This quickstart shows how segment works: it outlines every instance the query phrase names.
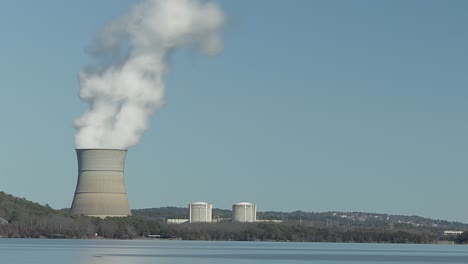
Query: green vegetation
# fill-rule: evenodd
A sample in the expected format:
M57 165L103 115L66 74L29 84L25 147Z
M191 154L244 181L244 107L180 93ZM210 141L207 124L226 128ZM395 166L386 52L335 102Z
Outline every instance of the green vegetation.
M455 241L460 244L468 244L468 231L463 232L461 235L460 235L457 237Z
M168 235L174 236L186 240L221 240L244 241L287 241L310 242L345 242L368 243L433 243L437 241L435 235L431 234L425 234L413 233L402 231L367 229L350 229L350 230L335 228L324 229L284 223L221 223L219 224L186 224L169 226Z
M133 210L131 217L102 219L92 217L71 215L68 209L56 210L47 205L42 205L4 193L0 191L0 237L38 238L43 237L88 238L100 237L118 239L126 239L141 238L150 235L157 235L168 238L178 238L186 240L224 240L247 241L299 241L322 242L349 242L398 243L434 243L443 239L443 229L463 228L467 230L467 225L463 224L417 217L413 216L394 216L378 214L329 212L325 213L311 213L299 211L290 213L278 212L258 212L259 219L270 219L283 220L279 223L268 222L248 223L236 223L224 222L213 224L191 224L169 225L164 223L167 218L188 218L188 208L169 207ZM231 210L214 209L213 214L216 219L224 220L230 217ZM468 243L468 231L461 235L452 239L459 243Z

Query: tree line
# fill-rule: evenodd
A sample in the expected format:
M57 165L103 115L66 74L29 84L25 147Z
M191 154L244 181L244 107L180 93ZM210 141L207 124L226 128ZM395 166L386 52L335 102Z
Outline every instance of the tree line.
M133 216L101 219L93 217L71 215L69 209L55 210L46 205L45 206L19 198L0 191L0 217L7 221L0 221L0 237L29 238L54 237L73 238L93 238L100 237L114 239L131 239L147 237L151 235L158 235L164 238L175 238L187 240L221 240L244 241L289 241L322 242L391 243L435 243L440 237L440 230L432 228L420 228L409 225L355 225L338 222L330 224L317 224L331 221L327 219L319 219L323 216L315 215L316 219L310 219L306 221L293 219L282 223L256 222L258 223L241 223L191 224L187 223L178 225L166 224L164 220L168 216L179 217L186 213L184 209L167 207L160 210L152 209L154 211L133 210ZM456 241L462 243L468 241L468 234L464 234L467 239Z

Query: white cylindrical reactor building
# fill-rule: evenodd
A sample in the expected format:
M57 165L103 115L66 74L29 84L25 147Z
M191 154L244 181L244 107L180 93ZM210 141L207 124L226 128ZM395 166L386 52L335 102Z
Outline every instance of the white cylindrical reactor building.
M212 205L204 202L197 202L189 204L189 222L192 223L203 223L201 222L211 223L212 221Z
M76 149L78 164L78 177L76 189L71 209L72 214L80 214L99 217L103 218L108 217L123 217L131 215L124 181L124 167L126 150L110 149Z
M249 203L245 202L239 202L241 203L237 203L232 206L232 222L255 222L256 220L256 205L254 204Z

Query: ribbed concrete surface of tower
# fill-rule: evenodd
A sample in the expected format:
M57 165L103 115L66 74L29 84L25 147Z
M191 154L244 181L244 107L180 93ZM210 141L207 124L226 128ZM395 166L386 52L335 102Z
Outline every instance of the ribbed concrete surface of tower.
M77 149L78 169L78 179L75 193L71 209L73 214L80 214L99 217L103 218L108 217L123 217L131 215L128 203L124 180L124 165L127 150L109 149Z
M240 202L242 203L237 203L233 205L232 210L232 222L255 222L256 220L256 205L254 204L249 203L245 202Z

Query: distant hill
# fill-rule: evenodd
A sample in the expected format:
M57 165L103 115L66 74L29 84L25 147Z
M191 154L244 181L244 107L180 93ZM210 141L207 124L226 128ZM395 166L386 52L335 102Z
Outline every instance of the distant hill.
M375 242L398 243L434 243L440 240L468 241L467 239L460 239L444 236L443 230L468 230L468 224L426 218L415 216L407 216L354 212L325 212L321 213L297 211L293 212L257 212L257 218L261 220L281 220L281 223L260 222L254 223L230 223L231 210L223 209L213 209L213 217L221 223L215 224L191 224L171 225L164 222L169 218L188 218L188 209L179 207L168 207L141 209L132 210L133 217L109 218L103 219L85 216L71 215L68 209L56 210L47 205L41 205L0 191L0 237L38 238L42 237L61 238L93 238L97 237L127 239L144 237L148 235L155 234L165 237L175 237L192 240L222 240L297 241L330 242ZM468 237L466 232L464 238Z
M17 219L32 215L37 216L54 214L58 214L58 212L47 205L43 205L29 201L24 198L18 198L0 191L0 216L10 222L17 220Z
M183 219L188 218L189 212L188 208L176 207L161 207L159 208L137 209L135 209L131 210L133 216L152 217L150 218L167 219L169 218L174 219Z
M347 226L364 227L362 226L383 227L387 227L392 228L396 226L411 228L430 228L441 233L445 230L468 230L468 224L443 220L432 219L416 216L393 215L372 213L356 212L307 212L301 211L287 212L267 211L265 212L257 212L257 218L260 220L280 220L284 222L295 223L299 223L306 225L323 228L332 227ZM131 211L134 216L141 216L163 220L166 219L188 219L189 215L189 210L185 207L161 207L159 208L135 209ZM231 218L232 211L227 209L214 208L212 213L214 218Z
M161 220L170 219L189 219L189 211L188 207L160 207L158 208L132 209L131 211L133 216L139 216L152 218L156 218ZM212 214L215 216L225 218L231 218L231 210L221 209L217 208L213 208Z
M19 198L4 192L0 192L0 217L8 221L0 225L0 237L45 237L51 234L65 234L69 237L77 237L80 232L80 225L84 225L90 223L89 217L71 216L66 211L60 211L52 209L49 205L43 205L29 201L24 198Z
M468 224L464 223L433 219L416 216L395 215L359 212L324 212L318 213L310 212L297 211L289 213L279 212L258 212L257 216L260 219L278 219L286 221L309 221L312 223L321 224L326 226L341 225L368 226L378 226L387 225L391 226L402 225L407 225L415 227L421 227L434 228L442 230L468 230Z

